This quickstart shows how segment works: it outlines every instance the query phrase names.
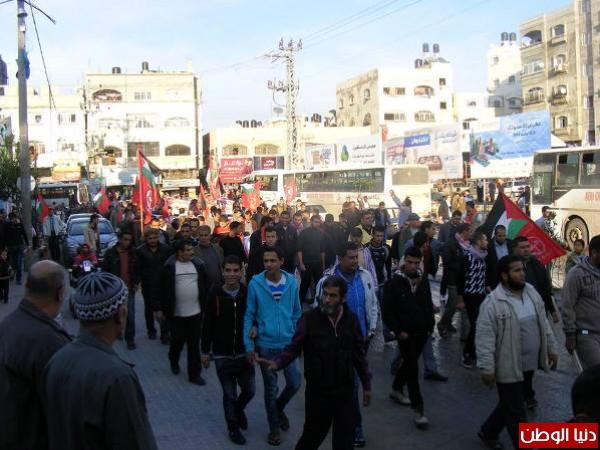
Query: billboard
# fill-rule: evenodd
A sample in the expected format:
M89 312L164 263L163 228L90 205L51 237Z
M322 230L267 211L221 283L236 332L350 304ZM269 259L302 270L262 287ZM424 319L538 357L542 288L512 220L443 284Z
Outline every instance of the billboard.
M486 124L473 123L469 146L471 170L471 177L478 178L527 177L531 175L533 155L536 150L550 148L551 144L550 121L550 113L546 110L505 116Z
M345 139L337 142L336 164L340 166L349 165L377 165L382 164L381 137L379 134L370 136Z
M389 139L383 144L384 150L384 155L385 161L387 165L393 165L404 164L406 159L405 144L404 138L392 138L394 139Z
M310 169L325 168L333 166L335 163L335 144L322 145L312 144L307 144L305 148L305 168Z
M452 125L419 130L406 134L404 138L404 149L406 157L406 162L416 164L424 164L428 166L430 175L430 181L436 181L440 179L455 179L463 177L463 165L462 154L460 148L460 134L457 125Z
M238 158L220 158L220 165L219 176L222 183L226 184L237 183L241 183L244 176L251 174L253 171L253 158L249 157L242 157Z
M285 167L285 163L284 156L255 156L253 159L253 167L255 171L263 170L284 169Z

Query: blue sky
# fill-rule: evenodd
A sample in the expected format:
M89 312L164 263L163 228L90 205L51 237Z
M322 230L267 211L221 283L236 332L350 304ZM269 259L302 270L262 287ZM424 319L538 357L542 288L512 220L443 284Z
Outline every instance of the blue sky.
M231 71L221 68L254 57L276 48L280 38L301 38L338 22L366 8L379 5L381 9L356 21L306 41L304 50L298 54L297 65L300 84L299 103L301 113L323 112L335 107L335 87L337 83L376 66L410 66L420 52L421 42L440 43L443 57L453 62L455 83L457 89L472 91L484 90L486 77L485 54L490 44L498 42L501 31L518 31L519 23L530 17L569 4L565 0L525 1L519 0L390 0L384 3L380 0L306 0L300 1L243 0L37 0L37 4L58 21L54 26L38 13L36 18L52 84L65 85L81 82L84 71L109 71L112 66L121 66L126 72L140 71L141 61L149 61L152 68L183 70L190 59L203 82L203 130L230 124L239 119L267 119L272 116L272 93L267 90L267 80L286 77L283 66L260 58ZM0 54L9 64L10 83L16 83L16 2L0 5ZM30 14L27 43L30 54L33 85L45 82Z

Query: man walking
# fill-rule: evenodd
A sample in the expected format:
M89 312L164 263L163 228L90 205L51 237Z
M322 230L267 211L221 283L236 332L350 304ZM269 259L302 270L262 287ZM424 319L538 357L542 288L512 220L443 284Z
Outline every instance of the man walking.
M44 220L42 227L43 236L48 246L52 260L59 262L61 254L60 250L59 237L65 230L65 224L60 218L54 214L53 208L48 208L48 214Z
M361 245L367 245L371 241L373 224L374 219L373 214L370 210L366 210L361 213L360 224L356 228L361 231Z
M47 425L40 394L42 390L41 377L43 368L54 353L70 341L69 335L55 320L69 291L66 274L61 266L51 261L41 261L31 266L26 283L24 297L19 306L0 323L0 448L10 450L35 450L47 448Z
M298 245L298 266L301 272L300 299L302 302L306 301L306 295L312 283L316 284L322 278L325 267L325 246L323 240L324 236L321 227L321 217L315 214L311 219L311 226L306 228L299 234Z
M385 284L382 317L385 323L395 334L403 361L396 372L393 384L393 391L389 396L394 400L403 405L410 405L415 413L415 425L422 429L427 427L429 422L424 413L423 399L420 391L418 377L418 360L429 337L433 331L435 320L430 287L427 274L423 274L420 270L422 255L421 251L415 247L411 247L404 252L404 264L389 282ZM406 384L408 388L409 398L405 397L403 391Z
M127 347L127 349L132 350L136 349L135 338L135 294L139 280L139 275L135 252L133 246L133 234L129 227L120 231L118 235L118 243L106 251L102 266L102 270L113 274L121 278L127 287L128 297L127 310L128 308L127 321L124 335Z
M247 309L244 318L244 330L243 335L246 351L251 354L250 359L253 360L257 353L260 358L271 360L276 358L291 341L296 329L296 324L301 315L301 308L296 280L293 275L281 270L284 260L283 251L278 247L263 249L263 262L266 270L253 278L248 287ZM291 363L284 370L286 386L278 397L277 374L261 366L264 385L264 399L269 425L268 444L276 446L281 444L280 429L286 432L289 428L289 420L284 411L287 404L300 388L301 376L296 363Z
M145 242L137 248L137 261L141 284L141 289L144 302L144 314L148 338L152 340L156 339L156 331L154 314L156 310L160 309L160 296L163 266L171 253L171 248L160 242L160 233L158 229L147 227L144 232L144 238ZM159 322L160 330L160 339L163 344L168 343L168 329L164 320Z
M570 354L576 349L584 369L600 364L600 235L592 238L589 244L589 256L581 258L574 267L567 274L562 293L562 299L563 309L562 313L566 338L566 347Z
M5 234L4 239L11 265L16 275L16 281L17 285L21 285L22 281L22 277L23 255L25 250L30 244L22 224L15 213L11 212L9 215L9 222L4 227L3 231Z
M499 282L497 266L500 259L512 253L513 241L507 238L507 231L505 225L497 225L494 230L494 234L488 247L488 254L486 260L486 282L488 287L492 290L496 288Z
M416 233L420 230L420 216L415 213L410 213L407 217L406 222L406 226L398 231L393 237L391 248L393 261L394 259L398 264L403 255L406 242L413 238Z
M169 356L171 371L176 375L180 374L179 360L184 344L187 348L187 369L189 382L203 387L207 383L201 376L200 347L201 325L201 310L205 303L208 286L204 264L194 257L194 248L191 240L177 240L174 246L175 254L169 257L164 266L164 270L161 311L160 318L166 318L169 322L169 328L171 335Z
M250 250L248 268L247 266L246 276L247 284L251 281L252 277L264 271L263 253L266 248L271 248L277 245L278 237L276 229L271 226L266 226L264 229L264 238L265 240L264 244L259 244Z
M110 448L118 448L136 450L156 450L157 446L148 418L143 390L131 365L123 361L112 348L126 324L128 293L124 282L113 274L98 272L87 275L79 282L75 298L75 308L81 327L76 340L64 347L53 356L44 372L45 409L48 419L49 450L72 450Z
M290 225L291 220L290 211L284 210L280 215L280 222L275 228L277 232L278 244L284 252L284 265L282 269L294 275L296 266L296 262L298 247L298 234L294 227Z
M194 256L202 261L206 270L207 278L210 287L219 286L222 281L222 264L224 260L224 253L222 247L210 242L211 232L209 225L200 225L198 229L198 244L194 248Z
M541 368L545 371L557 364L557 351L554 336L546 317L543 301L538 293L526 280L524 266L520 257L513 255L502 257L498 264L500 284L486 299L481 306L477 322L476 337L477 363L484 383L491 387L496 383L499 399L498 405L482 426L478 435L490 448L502 448L498 438L500 432L506 427L515 449L519 447L518 430L519 423L526 422L525 401L526 380L531 379L535 370Z
M350 368L354 367L361 381L363 388L363 405L368 407L371 397L371 377L365 355L364 341L357 318L346 306L347 283L341 278L334 275L325 279L322 284L322 293L318 307L303 314L299 321L292 341L274 361L258 360L270 370L280 370L296 359L303 351L306 383L305 406L305 422L303 432L296 446L296 450L313 450L320 447L333 423L332 450L347 450L353 448L354 423L353 399L354 373Z
M244 344L243 329L247 298L247 288L240 282L242 274L242 264L239 258L230 255L224 260L222 277L225 283L214 285L209 294L203 320L201 345L202 353L202 363L205 369L209 367L211 354L214 361L223 393L223 408L231 441L239 445L243 445L247 442L240 430L246 430L248 426L247 418L244 412L246 406L254 396L255 390L255 374L254 367L248 359ZM240 385L241 393L237 395L237 385Z

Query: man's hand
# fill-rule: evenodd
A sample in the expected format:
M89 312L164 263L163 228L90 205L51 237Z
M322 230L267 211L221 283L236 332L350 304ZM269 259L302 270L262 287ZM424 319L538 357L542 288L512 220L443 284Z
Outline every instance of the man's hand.
M570 355L571 355L576 348L576 337L574 336L567 336L565 344L565 346Z
M257 359L257 354L254 352L249 352L247 356L248 362L252 365L254 365Z
M255 359L257 363L258 363L263 366L269 370L274 371L278 370L278 366L276 362L274 361L259 357L256 357Z
M302 263L301 262L298 266L299 270L301 271L305 271L306 269L305 265Z
M481 377L484 384L489 387L492 388L496 381L495 373L491 373L487 374L482 374Z
M458 310L462 310L465 308L464 299L462 295L458 295L457 298L456 309Z
M254 326L250 329L249 333L249 337L254 340L257 336L257 327Z
M552 370L556 369L558 362L558 355L552 353L548 355L548 361L550 366Z
M201 357L201 361L203 368L208 369L210 365L210 357L207 355L202 355Z
M164 313L161 311L157 311L153 314L155 315L155 319L160 322L163 322L165 319Z
M395 194L394 190L392 188L389 192L391 196L394 196Z
M552 317L554 323L556 324L560 322L560 317L557 311L555 311L551 313L551 317Z
M371 401L372 395L371 391L363 391L363 405L364 407L368 407L370 405Z
M409 336L408 333L404 332L400 332L398 336L398 340L403 341L407 339L408 339Z

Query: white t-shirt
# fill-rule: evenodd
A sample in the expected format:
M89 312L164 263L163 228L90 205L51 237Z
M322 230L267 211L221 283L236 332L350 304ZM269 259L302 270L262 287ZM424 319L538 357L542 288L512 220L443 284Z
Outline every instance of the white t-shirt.
M185 262L176 261L175 270L175 305L174 316L179 317L189 317L200 313L198 283L198 274L193 262Z
M281 298L286 286L286 278L282 275L280 279L277 283L271 281L265 277L266 283L270 290L274 300L279 302Z

